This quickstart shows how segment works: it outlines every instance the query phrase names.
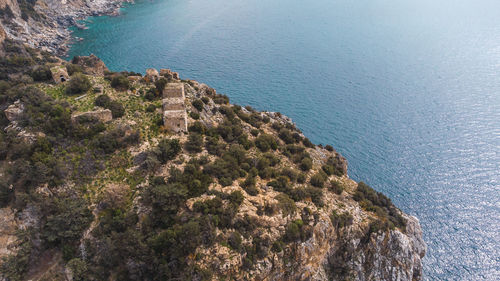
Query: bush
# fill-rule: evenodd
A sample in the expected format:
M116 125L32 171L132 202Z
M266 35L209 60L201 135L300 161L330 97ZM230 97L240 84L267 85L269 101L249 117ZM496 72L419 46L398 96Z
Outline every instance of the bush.
M337 181L332 181L331 180L329 189L336 194L339 195L342 193L344 189L342 185Z
M309 148L314 148L314 144L307 138L304 138L302 141L303 145Z
M155 111L157 107L153 104L149 104L146 108L146 110L145 108L146 112L153 112Z
M231 248L232 249L236 251L240 251L241 249L242 238L240 233L236 231L235 231L231 233L228 238L228 243Z
M292 242L300 240L305 241L311 237L312 235L312 230L309 226L304 224L305 223L301 220L299 219L292 222L291 222L287 225L285 233L284 238L285 241Z
M197 109L198 111L202 111L203 109L203 102L199 99L197 99L192 102L193 107Z
M32 77L34 81L48 81L52 80L52 74L49 67L47 66L37 66L31 73L31 77Z
M71 95L81 94L87 92L91 87L91 82L85 75L78 73L71 78L65 90L66 94Z
M189 114L189 116L195 120L197 120L201 117L200 116L197 112L191 111Z
M311 169L313 164L312 165L312 161L311 158L304 158L300 163L300 169L304 171L307 171Z
M158 160L163 164L167 163L168 161L173 159L178 155L181 150L181 148L180 143L178 139L164 139L159 142L158 147L159 152L157 156L158 156Z
M194 133L190 133L188 137L188 140L185 146L186 150L193 153L198 153L202 151L203 143L203 137L201 134L192 132Z
M201 134L205 134L206 130L206 128L204 124L198 121L195 121L193 124L188 127L188 131L191 132L195 132Z
M113 118L119 118L123 116L125 112L125 110L122 104L118 102L111 99L108 95L104 94L99 96L98 96L94 102L95 105L98 106L111 110Z
M353 197L354 200L360 202L360 206L364 209L368 211L375 212L382 219L388 221L386 225L391 228L395 227L399 227L404 230L406 226L406 220L401 215L399 211L393 204L390 199L383 194L374 190L363 182L359 182L357 188L356 192Z
M125 91L129 89L130 85L130 83L127 77L123 75L116 75L112 78L111 83L111 87L121 91Z
M111 101L111 99L108 95L104 94L102 94L95 99L94 104L97 106L104 107L102 108L107 108Z
M290 130L289 130L285 128L281 128L279 132L279 138L283 140L286 144L291 144L295 142L295 140Z
M219 104L228 104L229 102L229 97L225 96L227 95L215 94L217 95L213 98L214 102L214 103Z
M281 172L281 175L288 177L288 179L292 182L293 182L297 181L298 175L298 173L294 170L291 168L283 168Z
M330 217L332 223L335 228L339 228L340 229L346 226L348 226L352 224L353 222L353 217L349 212L345 212L339 215L334 209Z
M83 71L83 70L79 65L70 63L66 65L66 68L68 75L72 76L73 74L78 73L82 73Z
M210 100L208 97L202 97L201 100L203 103L208 104Z
M125 110L122 104L117 101L110 101L112 102L108 105L108 109L110 109L112 113L112 117L115 118L119 118L123 116L125 112Z
M333 152L334 150L332 146L330 145L326 145L325 147L328 151Z
M274 137L270 135L266 134L261 134L260 136L255 139L255 143L256 147L260 149L262 152L266 152L270 150L270 149L275 150L277 149L278 145Z
M322 188L323 187L325 182L327 178L326 174L321 171L311 177L310 182L310 184L316 187Z
M205 147L210 154L220 156L223 154L226 148L226 144L223 143L219 141L219 137L217 136L207 136L206 140Z
M292 215L294 214L296 210L296 206L294 201L287 195L283 193L275 196L275 199L278 201L278 205L279 207L282 211L284 216Z
M157 91L158 95L162 96L163 91L168 82L165 78L161 78L155 82L155 87Z

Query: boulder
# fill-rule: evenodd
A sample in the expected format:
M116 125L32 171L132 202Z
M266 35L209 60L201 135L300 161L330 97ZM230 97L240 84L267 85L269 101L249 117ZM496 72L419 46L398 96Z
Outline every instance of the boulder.
M10 105L4 112L7 119L12 122L12 121L16 121L20 119L24 110L24 106L18 99L14 104Z
M169 69L160 69L160 75L165 77L166 78L170 80L174 79L175 80L179 80L179 74L176 72L174 72Z
M81 113L79 113L72 115L72 121L75 122L84 122L90 120L97 120L103 122L108 122L112 120L112 114L111 110L107 109L102 109L100 110L92 111Z
M107 72L110 70L106 67L106 66L102 60L101 60L96 56L92 54L89 56L76 56L72 59L71 63L81 66L85 74L91 75L102 76Z
M146 70L146 73L145 78L150 82L154 82L158 80L159 78L159 73L156 69L152 68L150 68Z

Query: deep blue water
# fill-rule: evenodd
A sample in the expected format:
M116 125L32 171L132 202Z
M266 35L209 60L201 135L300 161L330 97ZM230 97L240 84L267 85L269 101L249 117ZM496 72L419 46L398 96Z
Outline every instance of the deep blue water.
M331 144L349 160L349 175L356 180L363 180L391 197L400 208L420 219L429 248L424 261L425 278L429 280L500 280L500 0L320 0L312 1L282 0L157 0L139 2L124 9L122 16L91 18L87 30L75 30L74 35L85 39L73 46L69 56L95 53L113 70L126 70L142 72L148 67L167 68L180 72L181 76L207 83L239 104L249 104L260 110L279 111L293 118L301 130L316 143Z

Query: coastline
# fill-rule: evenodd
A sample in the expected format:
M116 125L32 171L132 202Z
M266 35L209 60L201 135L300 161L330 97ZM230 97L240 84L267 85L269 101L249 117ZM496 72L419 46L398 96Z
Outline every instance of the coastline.
M31 47L52 53L60 57L65 56L69 50L69 46L72 40L70 27L85 28L85 26L77 22L92 16L101 16L105 15L114 16L119 16L123 3L133 3L133 0L99 0L90 3L79 1L68 3L64 1L49 0L39 1L33 6L33 16L26 18L23 11L16 2L8 0L0 0L0 10L4 11L2 21L0 21L0 29L3 29L7 37L24 43Z

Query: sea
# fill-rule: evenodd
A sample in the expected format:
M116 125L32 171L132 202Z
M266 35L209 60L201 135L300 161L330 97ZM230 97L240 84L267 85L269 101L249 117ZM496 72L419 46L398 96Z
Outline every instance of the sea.
M278 111L291 117L300 129L316 144L331 144L349 160L349 176L358 181L363 181L389 196L399 208L420 219L428 249L424 262L424 280L500 280L500 0L323 0L309 1L287 0L137 0L135 4L126 4L118 16L92 17L84 21L87 29L73 29L74 42L68 56L96 54L113 71L125 70L144 73L147 68L169 68L180 73L181 78L200 81L229 96L234 104L249 105L259 110Z

